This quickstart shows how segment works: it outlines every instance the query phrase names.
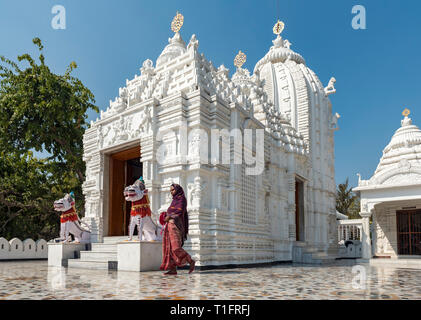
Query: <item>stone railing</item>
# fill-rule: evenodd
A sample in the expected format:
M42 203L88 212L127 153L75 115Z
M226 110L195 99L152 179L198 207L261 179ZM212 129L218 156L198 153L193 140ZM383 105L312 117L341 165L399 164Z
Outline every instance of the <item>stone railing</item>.
M356 219L352 220L338 220L338 235L339 253L339 257L344 258L361 258L362 254L362 247L361 243L362 237L362 229L363 223L362 219Z
M36 241L31 239L27 239L22 242L19 238L14 238L8 242L5 238L0 238L0 260L13 260L36 259L48 259L48 249L47 242L43 239Z
M339 220L338 223L338 242L350 240L357 240L361 241L362 233L362 219L353 219L351 220Z

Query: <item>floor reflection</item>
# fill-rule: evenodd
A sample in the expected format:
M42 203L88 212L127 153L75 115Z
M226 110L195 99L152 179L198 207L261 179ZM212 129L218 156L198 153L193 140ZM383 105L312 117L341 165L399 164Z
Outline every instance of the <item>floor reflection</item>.
M148 299L304 299L421 299L421 270L399 269L392 267L384 267L363 265L356 267L350 263L340 263L330 266L322 266L282 265L269 267L198 271L188 276L188 270L180 270L176 277L164 277L161 272L126 272L74 269L48 267L46 261L35 261L33 262L0 262L0 300L13 299L69 299L73 300L96 299L120 299L125 300Z

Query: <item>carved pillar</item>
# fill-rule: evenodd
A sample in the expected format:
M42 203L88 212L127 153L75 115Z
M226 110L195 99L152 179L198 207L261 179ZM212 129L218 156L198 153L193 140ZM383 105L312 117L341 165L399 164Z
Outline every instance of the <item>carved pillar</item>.
M372 214L372 212L361 212L360 215L363 219L362 228L362 258L365 259L371 259L372 257L371 246L370 229L370 225L369 220Z

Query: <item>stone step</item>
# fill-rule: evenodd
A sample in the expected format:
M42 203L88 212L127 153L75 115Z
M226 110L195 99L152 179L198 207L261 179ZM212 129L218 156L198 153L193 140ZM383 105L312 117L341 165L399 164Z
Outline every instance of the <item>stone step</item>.
M306 247L307 245L307 243L303 241L295 241L293 244L293 246L300 247Z
M103 239L103 243L106 244L115 244L119 242L121 242L129 238L127 237L129 236L114 236L112 237L104 237ZM137 236L138 235L134 236L137 237Z
M117 261L117 252L97 251L81 251L80 254L80 260L85 261Z
M110 252L117 252L117 244L112 244L96 243L92 243L91 248L92 251Z
M314 254L313 252L313 257L316 258L321 258L328 257L327 253L323 252L315 252Z
M315 259L321 262L319 263L321 264L331 264L336 262L336 259L331 257L324 257L326 258Z
M68 262L68 268L92 269L99 270L117 270L117 261L83 261L79 259L69 259Z
M318 265L323 264L328 264L333 263L337 260L336 259L328 256L314 257L309 254L305 254L307 255L304 255L302 261L296 263L309 264L314 264Z

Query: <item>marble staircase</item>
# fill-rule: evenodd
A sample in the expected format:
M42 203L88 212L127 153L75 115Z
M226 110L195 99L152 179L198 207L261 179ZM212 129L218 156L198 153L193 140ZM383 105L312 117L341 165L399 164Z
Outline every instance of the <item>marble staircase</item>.
M336 261L336 257L331 256L304 241L297 241L293 243L292 253L292 257L293 263L304 264L310 264L319 265L330 264Z
M103 243L91 243L91 251L80 251L80 257L77 259L68 259L68 268L94 269L105 270L117 270L117 243L126 240L127 236L121 237L104 237Z

